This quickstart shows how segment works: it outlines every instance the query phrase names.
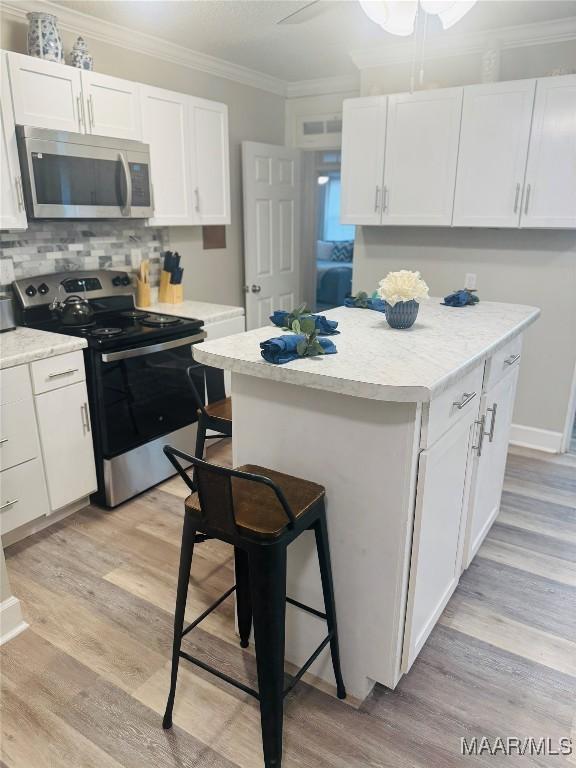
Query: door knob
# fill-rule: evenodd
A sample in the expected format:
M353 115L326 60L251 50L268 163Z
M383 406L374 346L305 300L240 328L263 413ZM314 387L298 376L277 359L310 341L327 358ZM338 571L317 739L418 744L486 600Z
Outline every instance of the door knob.
M261 290L261 286L259 285L254 285L254 283L251 287L252 294L253 293L259 293Z

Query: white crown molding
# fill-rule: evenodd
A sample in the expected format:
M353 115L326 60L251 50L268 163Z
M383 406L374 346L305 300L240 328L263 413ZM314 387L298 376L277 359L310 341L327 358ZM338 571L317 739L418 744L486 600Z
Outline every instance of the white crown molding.
M550 21L489 30L483 32L457 36L448 35L430 39L425 44L424 59L442 58L481 53L489 46L496 46L503 50L576 40L576 16ZM414 39L410 38L384 45L378 48L350 51L352 62L361 70L376 67L408 63L412 62L414 51Z
M360 79L358 74L347 76L335 76L331 77L290 82L286 83L286 97L291 98L346 93L359 93L360 89Z
M76 34L81 34L87 38L114 45L176 64L282 96L286 95L286 85L285 81L231 62L204 54L142 32L138 32L44 0L2 0L1 11L14 17L25 18L27 12L41 11L55 14L58 18L58 25L62 30Z

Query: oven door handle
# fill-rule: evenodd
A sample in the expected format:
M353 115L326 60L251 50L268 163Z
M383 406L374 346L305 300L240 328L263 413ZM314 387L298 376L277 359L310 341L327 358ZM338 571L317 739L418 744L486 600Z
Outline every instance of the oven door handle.
M144 356L190 344L198 343L202 341L206 338L206 333L202 331L194 335L178 339L147 346L122 350L116 352L104 353L100 356L104 363L111 362Z
M131 217L132 197L132 180L128 161L124 153L120 151L119 157L124 173L126 185L126 199L125 204L122 208L122 214L127 217Z

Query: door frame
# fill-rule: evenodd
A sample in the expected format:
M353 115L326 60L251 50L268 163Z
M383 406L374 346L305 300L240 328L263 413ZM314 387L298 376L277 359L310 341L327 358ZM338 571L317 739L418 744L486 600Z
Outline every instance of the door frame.
M574 423L576 419L576 364L575 364L573 373L570 393L565 424L560 449L560 453L567 453L569 450Z

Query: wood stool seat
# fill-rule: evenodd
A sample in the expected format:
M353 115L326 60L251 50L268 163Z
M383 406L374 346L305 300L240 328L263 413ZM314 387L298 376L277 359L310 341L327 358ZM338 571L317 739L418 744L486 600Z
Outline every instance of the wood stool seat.
M231 481L232 495L236 524L244 533L264 538L275 538L285 530L289 521L272 487L267 485L257 484L252 481L234 477ZM324 488L316 483L272 470L258 465L244 465L237 468L238 471L266 477L281 489L295 517L298 518L310 509L324 494ZM185 508L200 519L201 509L198 494L194 493L185 500Z
M225 421L232 422L232 399L228 397L221 400L207 404L205 407L205 412L209 417Z

